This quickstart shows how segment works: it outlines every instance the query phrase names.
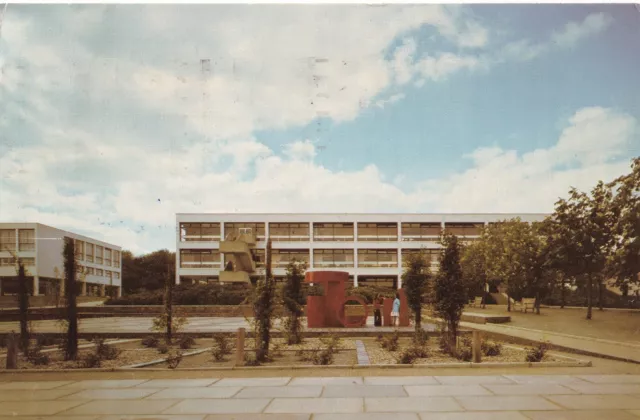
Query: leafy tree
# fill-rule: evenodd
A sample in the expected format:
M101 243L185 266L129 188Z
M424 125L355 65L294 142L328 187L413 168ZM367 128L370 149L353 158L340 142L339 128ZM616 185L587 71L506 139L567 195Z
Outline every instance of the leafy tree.
M456 342L459 323L466 300L464 293L464 284L460 262L461 247L457 237L455 235L445 234L441 240L444 250L440 258L440 267L438 273L436 274L434 287L435 297L434 309L437 315L444 320L446 325L445 338L449 353L455 354L456 349Z
M256 350L256 360L259 362L266 362L269 358L270 332L274 307L274 302L275 288L271 265L271 240L268 238L265 255L265 277L258 280L256 285L253 303L254 309L254 322Z
M170 270L165 277L164 305L164 313L166 320L166 327L165 340L167 345L171 345L172 339L172 323L173 319L172 302L173 298L172 294L174 282Z
M164 287L164 281L168 266L171 273L175 273L175 253L167 250L159 250L154 252L138 256L134 256L130 251L122 251L122 285L124 294L130 294L140 290L162 290Z
M614 279L615 285L626 291L633 284L640 285L640 172L640 156L632 161L631 172L616 179L607 185L615 192L611 204L613 226L612 251L607 262L607 271Z
M461 264L465 286L465 297L470 300L484 292L484 285L489 281L487 273L486 246L486 242L482 235L480 240L474 241L469 245L462 247Z
M285 284L282 290L282 298L283 304L286 310L286 316L284 326L287 333L287 338L288 344L299 344L302 340L302 329L301 318L303 314L303 308L301 304L303 301L303 293L302 286L306 265L294 259L286 266L286 275Z
M402 283L406 293L407 301L409 307L414 315L416 333L421 332L421 314L423 298L429 279L429 271L430 265L427 261L423 253L417 254L410 254L406 257L404 262L405 266L402 278Z
M19 286L18 295L19 310L20 322L20 346L24 354L27 354L29 347L30 336L29 335L28 321L29 301L29 293L24 265L18 257L17 261L18 275L18 288Z
M78 355L78 318L76 296L77 296L76 269L76 263L74 247L74 242L72 238L64 237L64 243L63 254L65 278L65 303L67 327L67 332L65 344L65 360L76 360Z

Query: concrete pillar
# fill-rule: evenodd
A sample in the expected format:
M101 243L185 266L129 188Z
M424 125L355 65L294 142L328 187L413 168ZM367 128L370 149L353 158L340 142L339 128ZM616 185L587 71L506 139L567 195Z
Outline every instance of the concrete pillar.
M39 294L39 276L34 276L33 279L33 296L38 296Z
M122 297L122 287L118 287L117 290L117 297Z
M402 279L401 275L398 275L397 278L398 279L397 282L397 288L400 289L402 288Z
M309 222L309 242L313 242L313 222Z
M358 287L358 275L354 274L354 287Z
M87 294L87 285L86 281L82 281L81 290L81 296L86 296Z
M105 297L106 293L106 287L105 285L101 285L100 288L100 295L101 297Z

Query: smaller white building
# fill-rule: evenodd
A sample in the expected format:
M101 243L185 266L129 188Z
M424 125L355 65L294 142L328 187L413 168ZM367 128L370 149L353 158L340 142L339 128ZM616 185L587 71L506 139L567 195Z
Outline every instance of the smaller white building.
M0 294L16 294L18 289L17 276L14 255L18 256L23 262L30 283L29 287L33 295L53 295L60 293L64 275L64 265L63 258L64 238L68 237L74 240L77 265L77 281L82 283L78 289L81 296L93 295L98 296L120 296L122 288L121 247L110 244L81 235L37 223L0 223Z

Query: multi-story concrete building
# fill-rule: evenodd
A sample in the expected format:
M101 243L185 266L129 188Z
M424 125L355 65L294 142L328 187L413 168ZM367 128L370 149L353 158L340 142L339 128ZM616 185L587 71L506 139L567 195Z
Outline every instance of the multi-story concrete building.
M177 214L176 282L244 282L263 273L266 243L266 237L272 240L272 269L276 280L284 278L286 266L292 258L305 261L309 270L338 269L349 272L353 285L374 284L401 287L402 262L408 253L423 251L431 258L432 269L436 269L441 248L439 237L443 231L455 234L465 241L472 241L479 237L481 226L517 217L526 222L542 221L546 214ZM236 267L231 271L226 271L232 266Z
M77 279L81 284L78 290L81 295L102 295L121 296L121 248L98 240L37 223L0 223L0 293L5 294L15 294L18 289L16 268L14 256L18 256L23 262L30 282L29 287L33 295L50 295L60 292L64 274L63 256L64 238L68 237L74 239L76 259L78 265Z

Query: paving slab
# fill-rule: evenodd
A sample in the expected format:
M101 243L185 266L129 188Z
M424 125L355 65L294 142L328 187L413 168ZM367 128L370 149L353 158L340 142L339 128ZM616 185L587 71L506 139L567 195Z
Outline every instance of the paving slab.
M94 388L130 388L143 383L148 380L142 379L124 379L122 380L85 380L73 382L68 384L63 387L66 388L79 388L83 389Z
M223 414L246 413L261 413L264 409L271 401L270 399L191 399L182 401L168 409L164 410L162 414ZM156 400L152 402L158 402L162 400Z
M505 377L519 384L554 384L577 383L587 383L583 380L575 376L567 375L502 375Z
M77 392L61 398L61 399L66 400L132 400L141 399L159 391L158 389L107 389L101 388L99 389L90 389Z
M360 386L346 385L326 385L321 397L326 398L349 397L406 397L407 394L402 386L398 385L364 385Z
M409 396L454 396L477 395L493 395L486 389L479 385L408 385L404 387Z
M341 413L359 413L363 412L363 407L364 403L362 398L275 398L264 411L266 413Z
M448 413L419 413L420 419L423 420L529 420L524 415L516 411L498 411L496 412L470 412Z
M116 402L112 400L99 400L95 401L89 401L84 404L63 413L68 416L81 415L92 415L96 414L109 415L126 415L130 416L137 415L144 415L159 414L164 410L176 404L179 400L120 400Z
M52 389L50 390L4 390L0 391L0 402L17 401L42 401L55 400L61 397L75 393L78 390L68 389Z
M73 381L18 381L14 382L0 382L0 390L42 390L53 389L57 388L73 383Z
M87 401L47 401L36 404L30 401L28 402L3 402L0 406L0 416L41 416L58 414L66 410L81 405Z
M203 420L207 415L161 415L155 414L157 415L112 415L99 417L99 420L142 420L146 419L151 420ZM76 420L76 417L70 417L65 420ZM49 420L48 418L42 420Z
M533 420L600 420L604 419L617 420L636 420L638 419L631 414L622 410L574 410L570 411L523 411L522 413L530 419Z
M276 386L267 386L263 387L244 387L234 398L309 398L318 397L322 394L323 388L322 386L284 386L280 387Z
M137 385L138 387L151 388L168 388L187 387L191 388L196 387L203 387L211 385L219 380L219 378L213 378L211 379L156 379L150 380L139 385Z
M578 394L575 390L568 388L569 385L549 384L520 384L512 385L490 384L484 385L484 387L497 395L531 395Z
M487 376L479 375L477 376L435 376L435 379L442 384L453 385L481 384L513 384L514 382L507 378L502 376Z
M313 416L313 420L419 420L419 417L417 413L352 413L350 414L317 414Z
M239 386L243 387L248 386L282 386L286 385L290 382L291 378L289 377L266 377L262 378L224 378L216 382L211 386L215 387L220 386Z
M640 384L640 375L578 375L577 377L584 380L589 382L602 384L611 383L619 384L620 383L636 383Z
M638 417L640 417L640 410L629 410L629 413Z
M506 411L535 410L557 410L562 409L557 405L552 403L542 397L536 396L465 396L455 398L466 410L474 411Z
M595 395L612 394L640 394L640 384L630 383L625 384L567 384L566 386L582 394L591 394Z
M363 385L363 377L297 377L292 379L289 385L293 386L306 385Z
M565 408L579 410L599 410L608 409L633 410L640 409L640 399L638 396L624 395L555 395L545 397L549 400Z
M0 420L101 420L100 416L95 415L89 416L76 416L72 417L66 416L57 416L59 415L51 416L43 416L37 415L39 416L0 416Z
M147 399L155 400L168 399L202 399L225 398L229 398L237 394L242 388L240 387L230 387L195 387L193 388L179 387L171 389L162 389L146 398Z
M367 385L434 385L441 384L432 376L389 376L387 377L364 377L364 384Z
M455 399L451 397L394 397L390 398L365 398L365 412L385 412L389 413L402 412L412 412L449 411L463 411L463 407L457 403Z
M311 418L311 414L234 414L230 415L226 414L222 415L219 414L207 415L204 420L308 420Z

